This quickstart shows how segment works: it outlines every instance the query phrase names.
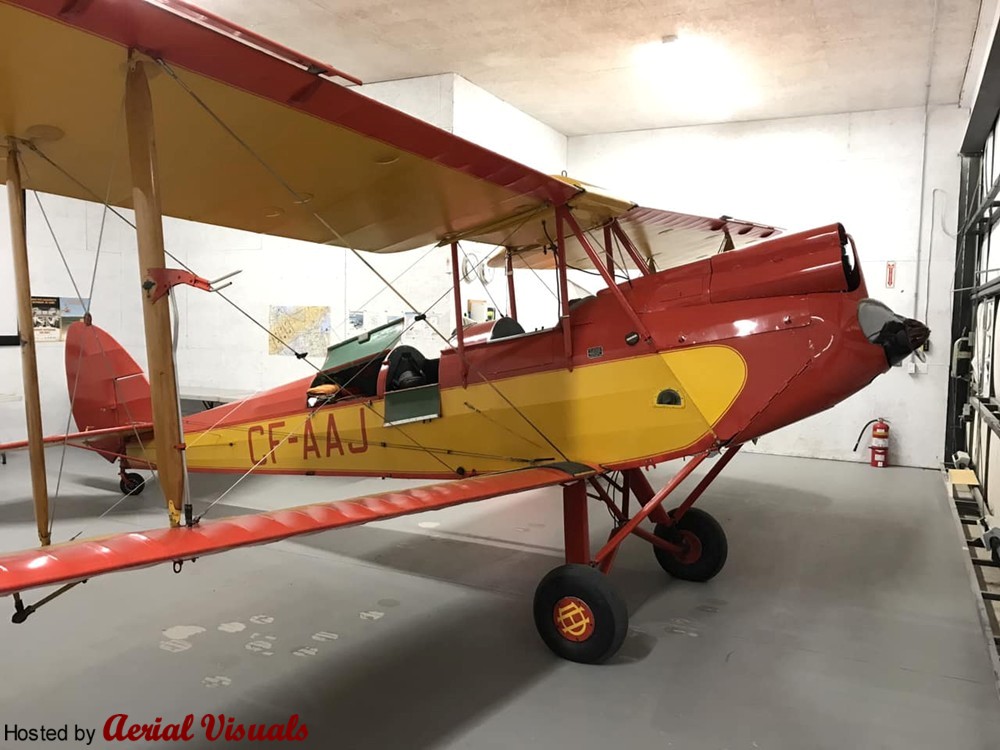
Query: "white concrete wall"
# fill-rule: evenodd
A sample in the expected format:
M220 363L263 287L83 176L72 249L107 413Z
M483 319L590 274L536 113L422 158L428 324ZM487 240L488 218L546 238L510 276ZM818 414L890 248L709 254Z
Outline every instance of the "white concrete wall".
M950 288L955 244L941 228L946 225L954 231L960 165L957 153L967 120L967 111L954 107L931 108L927 122L927 174L921 195L925 123L924 109L908 109L580 137L569 140L569 171L574 177L604 186L642 204L710 216L729 215L769 223L794 231L841 220L856 239L870 293L905 315L924 317L927 260L934 238L928 320L933 332L927 374L910 374L897 367L836 408L762 438L754 451L864 461L864 455L850 451L862 424L879 415L892 423L893 457L898 464L933 467L942 461L951 313ZM885 261L897 262L896 288L885 288ZM918 247L921 256L920 289L916 288ZM936 207L932 230L931 199L936 189Z

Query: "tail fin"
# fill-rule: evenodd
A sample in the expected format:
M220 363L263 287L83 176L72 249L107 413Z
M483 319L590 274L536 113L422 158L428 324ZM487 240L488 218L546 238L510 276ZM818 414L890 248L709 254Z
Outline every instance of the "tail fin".
M67 330L65 356L67 383L72 404L73 416L80 431L118 427L152 422L152 409L149 383L140 367L122 346L104 330L84 321L72 323ZM110 462L124 451L124 438L114 437L94 444Z

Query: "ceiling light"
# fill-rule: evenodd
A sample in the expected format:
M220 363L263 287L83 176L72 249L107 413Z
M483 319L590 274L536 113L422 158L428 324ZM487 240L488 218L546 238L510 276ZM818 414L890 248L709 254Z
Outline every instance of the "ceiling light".
M752 74L752 68L734 54L730 48L716 39L682 31L675 35L668 35L634 48L632 59L636 74L633 85L640 96L644 95L650 108L663 110L699 121L722 120L731 118L759 101L759 91Z

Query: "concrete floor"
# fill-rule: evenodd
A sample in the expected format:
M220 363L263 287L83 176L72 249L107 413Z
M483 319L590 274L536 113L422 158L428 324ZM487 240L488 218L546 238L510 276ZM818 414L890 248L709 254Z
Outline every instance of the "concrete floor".
M656 565L649 547L636 539L625 545L613 575L630 608L631 632L618 658L598 668L563 662L550 655L534 632L529 605L539 577L561 561L560 492L549 490L206 558L174 575L168 566L96 579L43 608L21 627L0 619L0 709L5 725L101 728L110 714L125 713L140 722L222 712L241 722L284 722L297 713L309 728L308 748L604 748L613 746L706 749L905 748L995 750L1000 746L1000 707L956 528L937 472L743 454L733 462L700 504L724 522L731 543L727 568L709 585L671 581ZM91 521L118 497L112 467L90 454L69 454L57 508L56 537L153 527L163 522L156 485L100 521ZM399 482L264 477L245 482L214 511L242 512L388 489ZM26 456L17 453L0 472L0 548L9 550L33 544ZM228 483L227 477L193 477L195 496L201 501L216 497ZM593 507L594 541L608 531L603 509ZM3 748L36 747L7 739ZM58 450L49 452L50 467L58 466ZM217 747L202 740L177 746Z

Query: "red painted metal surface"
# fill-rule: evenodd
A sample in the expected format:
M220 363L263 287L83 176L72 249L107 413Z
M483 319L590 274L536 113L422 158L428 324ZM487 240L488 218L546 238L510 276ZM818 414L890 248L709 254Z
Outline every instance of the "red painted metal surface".
M163 6L139 0L91 0L71 4L73 12L65 13L67 0L6 0L6 2L122 45L144 51L173 64L386 143L537 200L561 205L578 192L577 188L444 131L336 83L319 77L231 36L179 15ZM306 86L314 88L308 98L296 98ZM470 217L470 226L496 217Z
M580 227L578 223L569 211L565 209L557 209L561 213L584 250L601 275L616 300L635 327L635 331L639 334L642 340L652 344L652 338L646 327L630 304L607 268L602 265L599 257Z
M623 540L650 515L654 508L659 507L662 503L700 464L707 457L708 453L702 452L691 457L663 489L656 493L628 522L621 526L597 554L594 559L605 572L614 554Z
M576 477L558 468L538 467L523 470L332 502L203 522L193 527L168 528L128 533L14 553L0 557L0 596L41 586L79 581L110 572L141 568L164 562L197 558L244 546L263 544L297 536L481 500L587 478L592 471Z
M186 284L203 291L211 291L211 283L207 280L183 269L161 268L152 268L147 270L148 278L155 283L152 299L155 302L167 295L172 287L181 284Z
M841 226L837 224L809 231L781 237L759 246L752 252L730 252L717 255L710 259L712 273L710 299L714 303L825 292L847 292L848 286L842 261L846 236Z
M730 461L740 450L743 444L736 444L725 451L699 483L672 515L667 513L667 524L672 525L680 521L686 513L701 496Z
M582 480L564 486L563 493L565 555L567 563L588 564L590 560L589 537L589 521L587 503L586 483Z
M65 361L68 392L72 399L72 413L79 431L89 431L136 425L147 425L153 421L149 384L141 368L116 340L101 328L79 321L68 326L65 346ZM124 453L124 437L110 437L104 441L90 443L94 448L107 450L106 459L115 461L114 454Z
M664 230L683 229L709 230L715 232L727 232L734 236L748 239L769 239L781 231L774 227L741 220L720 218L716 219L645 207L637 206L623 216L620 222L625 230L632 226L642 226Z
M302 66L312 73L338 77L360 86L363 82L358 78L342 71L333 66L302 54L206 10L183 0L154 0L154 1L223 33L252 44L292 63Z
M643 470L638 468L630 468L623 472L623 479L640 505L645 505L656 494ZM669 523L669 517L662 505L656 505L648 516L653 523Z

